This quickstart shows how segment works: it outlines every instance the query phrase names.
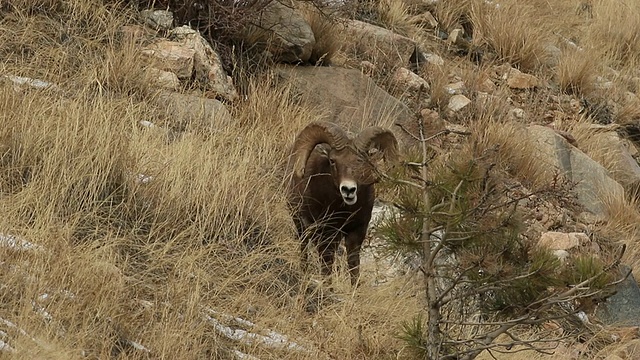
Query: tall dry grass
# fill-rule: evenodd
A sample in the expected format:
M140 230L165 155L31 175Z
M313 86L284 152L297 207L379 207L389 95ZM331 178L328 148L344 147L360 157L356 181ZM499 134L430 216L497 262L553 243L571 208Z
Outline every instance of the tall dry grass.
M335 358L396 357L403 345L393 336L395 327L420 309L411 281L351 292L345 271L336 283L342 301L326 301L315 315L307 313L308 302L318 296L310 285L310 276L299 271L298 245L283 193L281 165L296 133L309 121L321 119L322 112L299 105L286 87L276 86L270 77L252 79L248 86L250 97L231 106L234 121L226 127L212 131L196 126L169 142L163 130L139 125L141 120L170 125L173 120L156 107L156 97L136 45L119 37L119 28L131 20L130 13L85 0L75 0L46 11L7 12L0 22L2 74L27 76L57 83L56 90L16 89L9 80L0 82L0 233L29 241L35 248L0 245L0 339L17 351L9 356L19 359L132 358L233 358L236 350L263 358L317 358L328 354ZM266 345L237 343L224 336L207 317L208 309L237 316L286 335L311 351L287 351ZM66 19L72 35L70 42L58 42L59 19ZM222 320L228 326L235 321Z

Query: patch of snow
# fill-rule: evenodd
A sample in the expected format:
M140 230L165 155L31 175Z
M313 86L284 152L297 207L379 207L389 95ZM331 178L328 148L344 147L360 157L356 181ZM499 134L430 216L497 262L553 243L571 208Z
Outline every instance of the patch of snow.
M128 339L129 344L135 348L135 349L149 353L150 353L150 350L141 344L137 342L129 340Z
M32 301L32 306L37 313L41 316L47 321L51 321L53 319L52 318L51 314L47 312L45 308L39 305L34 301Z
M267 346L275 348L285 348L291 350L300 351L309 353L309 350L295 342L289 340L287 336L274 331L270 329L264 329L267 335L263 335L245 330L231 327L224 324L214 316L221 318L228 322L233 321L244 327L253 328L257 328L257 325L247 320L218 312L212 309L204 309L210 314L204 314L205 318L214 326L217 331L229 339L242 342L249 345L256 343L260 343Z
M148 176L143 174L138 174L138 180L139 182L144 184L148 183L153 180L153 178L152 176Z
M0 352L3 351L11 353L16 353L16 350L10 346L10 345L5 342L1 340L0 341Z
M17 76L11 75L5 75L4 77L8 79L18 86L26 85L36 89L57 88L57 85L43 80L37 79L33 79L26 77Z
M253 356L242 352L238 350L233 350L233 354L237 357L236 358L243 360L259 360L259 359Z
M156 126L155 124L149 121L145 120L142 120L138 123L141 125L145 127L151 128L155 128Z
M17 236L0 233L0 246L10 247L11 248L19 251L36 250L42 250L43 248L39 245L32 243Z

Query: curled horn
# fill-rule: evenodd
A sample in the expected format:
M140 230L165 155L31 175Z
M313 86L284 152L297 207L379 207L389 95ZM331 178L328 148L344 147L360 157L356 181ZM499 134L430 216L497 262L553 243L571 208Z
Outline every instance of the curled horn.
M312 122L303 129L295 140L293 147L294 159L293 157L295 174L300 177L304 175L305 166L311 152L315 146L322 143L326 143L331 147L337 150L340 150L350 145L350 141L346 133L338 125L328 122Z
M360 151L366 153L373 146L382 151L385 161L395 161L398 156L398 143L394 135L390 130L379 127L368 127L361 131L354 140L354 146Z

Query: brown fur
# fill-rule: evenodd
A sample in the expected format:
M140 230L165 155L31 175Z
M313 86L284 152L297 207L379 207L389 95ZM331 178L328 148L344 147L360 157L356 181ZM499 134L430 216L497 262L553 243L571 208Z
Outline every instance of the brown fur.
M292 171L289 187L289 203L301 242L302 260L304 268L308 264L307 247L311 244L316 247L321 258L322 274L326 276L331 275L336 251L344 236L352 285L356 285L359 279L360 249L365 238L372 212L375 195L374 183L378 181L373 163L367 154L367 149L358 149L364 146L347 138L345 133L346 142L342 148L337 149L322 141L315 146L304 163L304 172ZM367 147L375 145L386 154L396 155L397 143L391 133L376 127L377 132L385 132L381 136L375 137L373 143L367 143ZM357 199L354 204L348 205L340 189L345 180L354 182L357 186L356 195ZM298 164L295 154L298 149L294 148L293 153L294 158L292 163ZM324 126L335 127L334 123ZM309 140L313 146L315 141Z

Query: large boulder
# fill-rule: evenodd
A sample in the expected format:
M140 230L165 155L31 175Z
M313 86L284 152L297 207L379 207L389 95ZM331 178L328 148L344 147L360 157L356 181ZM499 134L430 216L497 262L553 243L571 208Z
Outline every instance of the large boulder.
M179 43L163 39L155 42L142 49L142 54L148 58L153 67L162 71L172 72L180 79L190 79L192 75L194 67L194 62L195 50L187 47Z
M330 121L336 122L349 129L355 131L367 126L381 126L389 128L395 133L401 143L410 141L410 137L399 126L409 125L416 120L408 107L376 85L370 78L362 74L359 70L333 67L307 67L279 66L277 75L283 80L291 83L294 91L299 94L302 100L311 106L318 107L327 112Z
M220 57L203 37L196 31L187 26L182 26L171 31L170 40L164 39L154 42L143 49L142 53L148 57L153 67L163 71L174 73L179 80L188 81L194 79L199 83L205 85L207 89L217 96L229 101L235 101L238 96L230 76L224 71Z
M207 85L207 88L228 101L236 100L238 96L231 77L227 75L223 68L220 56L200 34L199 32L187 26L183 26L171 30L171 38L188 48L194 50L194 68L195 78L199 81Z
M268 44L268 51L274 55L276 60L288 63L307 62L311 56L313 48L316 42L312 29L301 13L296 10L293 6L288 6L278 1L272 1L262 11L260 15L258 24L247 27L248 41L265 42Z
M640 313L638 310L640 307L640 289L633 275L631 273L625 280L615 286L615 294L607 298L598 308L596 314L604 323L610 325L629 326L640 327ZM620 268L619 278L625 275L631 271L629 267L622 265Z
M627 140L623 139L614 131L610 131L593 134L588 141L593 141L597 143L599 148L599 152L603 152L602 159L594 159L606 162L607 167L611 174L611 177L627 188L632 187L636 187L640 182L640 167L630 151L636 151L635 146Z
M348 22L346 27L347 37L352 44L358 51L363 53L375 61L384 59L400 66L408 66L411 58L417 50L417 43L411 39L393 32L387 29L357 20L352 20Z
M567 140L553 129L548 127L534 125L527 128L529 137L533 143L535 154L550 166L550 171L557 171L575 185L572 189L579 203L586 209L594 214L601 216L607 216L606 204L602 201L606 199L624 197L624 188L611 177L607 169L570 144Z
M232 116L223 104L218 100L192 95L170 92L161 92L156 100L158 106L170 116L173 120L169 127L179 128L204 129L215 131L222 128L229 124L232 120Z

